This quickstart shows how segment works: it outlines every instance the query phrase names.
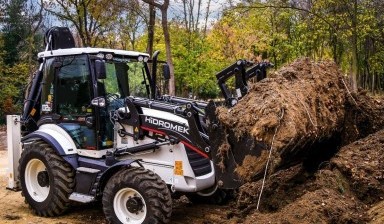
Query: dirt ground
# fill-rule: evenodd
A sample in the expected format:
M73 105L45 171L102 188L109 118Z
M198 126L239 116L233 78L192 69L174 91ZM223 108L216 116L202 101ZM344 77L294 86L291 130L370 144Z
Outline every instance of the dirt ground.
M384 152L384 130L343 147L340 151L332 160L326 162L315 172L309 172L300 164L280 171L272 175L267 179L265 189L262 196L259 211L255 210L261 184L261 180L248 183L241 187L234 200L223 206L213 205L193 204L185 197L174 201L174 205L171 223L179 224L184 223L208 224L263 223L367 223L378 224L384 222L383 178L384 172L383 166ZM35 216L24 202L20 192L6 191L7 153L3 148L0 155L0 223L57 224L77 224L90 222L103 224L105 221L100 203L85 205L74 205L65 215L54 218L44 218ZM0 136L5 134L0 132Z

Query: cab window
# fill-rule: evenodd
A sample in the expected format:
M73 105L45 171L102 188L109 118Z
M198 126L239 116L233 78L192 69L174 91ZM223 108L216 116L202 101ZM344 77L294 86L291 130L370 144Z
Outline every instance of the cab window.
M91 98L90 83L90 75L87 57L84 55L80 55L78 56L72 56L63 58L60 66L57 73L56 78L56 83L54 93L55 99L53 100L55 105L56 113L60 114L64 116L70 120L74 119L78 115L85 115L86 111L89 106Z
M146 87L146 83L144 79L144 67L143 63L133 62L132 63L128 63L129 68L128 73L128 78L130 93L130 95L134 96L143 97L149 97L147 93Z
M110 94L114 94L119 96L120 98L124 98L128 96L148 97L148 95L146 87L147 81L144 77L144 67L143 63L139 62L118 62L110 61L106 63L107 76L104 82L105 89L106 95Z

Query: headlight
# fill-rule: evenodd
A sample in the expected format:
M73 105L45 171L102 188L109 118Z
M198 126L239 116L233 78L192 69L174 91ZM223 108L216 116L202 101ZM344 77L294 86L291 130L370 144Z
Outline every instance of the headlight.
M113 59L113 55L111 54L106 54L105 58L108 60L112 60Z
M138 59L139 62L142 62L144 60L143 56L139 56Z

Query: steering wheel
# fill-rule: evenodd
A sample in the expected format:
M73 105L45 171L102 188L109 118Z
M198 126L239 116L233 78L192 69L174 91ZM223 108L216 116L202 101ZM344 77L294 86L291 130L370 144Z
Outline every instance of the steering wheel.
M106 101L109 103L114 101L120 98L121 97L117 94L113 93L107 93L106 96Z

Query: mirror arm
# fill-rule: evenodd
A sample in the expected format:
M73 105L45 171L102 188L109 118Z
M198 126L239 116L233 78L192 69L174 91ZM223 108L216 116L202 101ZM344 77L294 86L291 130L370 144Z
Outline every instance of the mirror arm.
M97 79L106 79L106 70L105 61L103 60L95 60L95 67L96 75Z

